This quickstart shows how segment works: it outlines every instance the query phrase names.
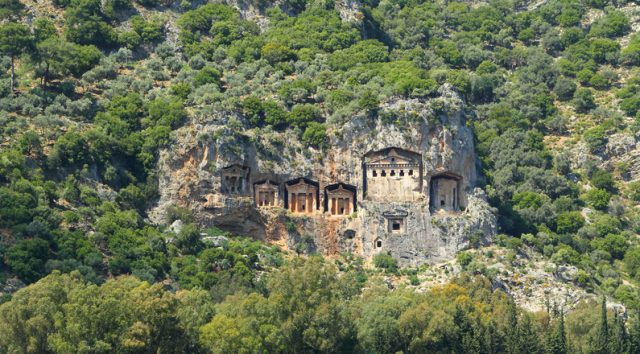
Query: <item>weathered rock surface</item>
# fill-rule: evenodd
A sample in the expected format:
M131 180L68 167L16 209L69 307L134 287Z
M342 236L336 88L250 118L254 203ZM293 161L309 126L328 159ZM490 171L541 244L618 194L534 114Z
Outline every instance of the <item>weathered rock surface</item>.
M365 114L356 115L346 122L332 122L328 124L329 148L325 151L302 147L296 131L275 132L268 129L244 130L243 118L235 113L216 111L213 116L196 118L176 132L176 144L162 152L159 161L161 199L149 216L158 224L167 224L166 210L170 205L191 208L200 224L211 225L233 232L307 251L316 251L329 255L341 252L351 252L369 257L378 252L389 252L403 264L415 264L451 258L459 250L468 247L471 236L487 244L496 233L496 219L481 190L476 188L477 172L472 132L466 123L467 112L457 94L447 86L440 88L440 97L426 101L398 99L381 105L379 114L375 117ZM370 201L364 194L363 158L366 153L392 147L420 154L422 159L422 187L418 200L400 202ZM317 182L320 190L318 194L320 209L300 216L284 209L286 196L285 181L303 177ZM430 184L432 176L450 172L459 178L459 194L461 211L435 211L430 208ZM335 216L324 210L325 202L324 187L340 182L356 187L356 210L348 216ZM223 192L222 169L233 164L245 165L250 172L247 190L231 195ZM266 179L277 182L279 186L278 207L257 208L253 195L253 183ZM391 232L384 214L401 210L406 224L401 232Z

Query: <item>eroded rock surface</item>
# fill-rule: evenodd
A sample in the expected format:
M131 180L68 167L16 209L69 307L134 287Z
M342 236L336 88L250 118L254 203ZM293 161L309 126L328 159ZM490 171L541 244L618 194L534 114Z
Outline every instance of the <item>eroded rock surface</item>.
M457 251L468 247L470 238L483 243L489 243L496 231L496 220L482 190L477 188L477 163L471 130L466 123L467 112L458 96L447 86L442 86L439 98L427 100L399 100L383 103L376 117L363 113L343 122L332 120L328 123L329 147L323 151L304 147L295 131L276 132L268 129L245 130L244 118L234 113L216 111L212 116L196 118L176 132L176 144L160 153L160 202L149 215L155 223L166 224L168 207L179 206L190 208L203 226L214 226L292 248L329 255L348 251L368 258L378 252L388 252L404 264L417 264L451 258ZM366 166L364 159L373 152L380 152L378 162ZM378 178L374 197L367 188L368 182ZM266 184L277 186L273 193L266 194ZM303 177L309 187L296 186ZM346 191L355 191L352 204ZM366 169L375 165L376 174ZM238 167L246 168L246 177ZM339 184L343 190L334 192Z

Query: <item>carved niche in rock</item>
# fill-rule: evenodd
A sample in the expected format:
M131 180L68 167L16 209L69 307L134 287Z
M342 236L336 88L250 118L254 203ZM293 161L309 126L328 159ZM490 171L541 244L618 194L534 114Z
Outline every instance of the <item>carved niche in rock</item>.
M461 196L462 177L452 172L442 172L431 177L430 184L430 207L432 212L443 211L454 212L458 212L462 209Z
M246 194L248 191L249 177L250 171L249 167L244 166L239 164L233 164L222 169L221 174L222 179L221 184L222 192L228 194Z
M356 187L342 183L339 183L330 185L325 188L325 199L324 204L325 211L329 211L331 215L348 215L355 211Z
M387 219L387 229L388 233L392 233L393 234L398 233L398 234L406 232L406 219L408 215L407 211L399 209L392 210L383 212L383 216Z
M387 148L382 150L369 152L364 156L363 167L363 189L365 199L380 202L392 202L415 201L422 195L422 181L423 171L422 156L414 152L397 148Z
M310 214L319 209L319 185L317 182L304 178L297 178L299 179L292 180L285 183L286 192L285 203L285 208L289 209L292 213L301 214Z
M261 207L276 207L279 203L279 188L277 183L270 180L265 180L254 183L254 195L256 206Z

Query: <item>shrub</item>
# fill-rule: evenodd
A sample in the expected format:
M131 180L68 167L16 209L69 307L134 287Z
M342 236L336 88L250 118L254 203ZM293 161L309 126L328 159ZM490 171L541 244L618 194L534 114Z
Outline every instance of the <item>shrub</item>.
M580 261L580 255L577 251L570 247L566 245L560 245L555 252L551 258L554 263L561 264L570 264L577 265Z
M640 182L633 182L628 184L628 192L627 194L630 199L636 202L640 202Z
M334 69L345 70L358 64L378 62L382 62L387 61L388 57L387 48L384 44L376 40L366 40L359 42L348 48L334 52L330 59L330 64Z
M458 263L464 269L472 262L474 257L471 253L467 252L460 252L456 257L456 259Z
M594 208L600 210L605 210L608 206L611 197L610 193L602 189L594 188L586 192L584 196L587 203Z
M602 148L606 144L607 138L606 140L605 130L603 126L598 126L588 130L583 133L583 139L591 151L594 152Z
M557 217L556 224L556 231L561 234L566 233L575 233L583 226L585 222L583 217L580 212L576 211L561 212Z
M284 128L289 120L289 114L281 105L274 101L266 101L262 103L262 107L264 112L264 122L269 125L273 126L275 128Z
M260 52L262 58L266 60L273 65L277 63L292 60L296 58L295 53L285 45L274 43L266 43L262 48Z
M592 185L597 188L607 190L605 191L613 192L616 190L613 177L611 173L605 170L598 169L592 174L591 181Z
M309 104L304 104L300 105L295 105L292 109L288 117L288 123L294 127L298 127L302 129L306 128L309 123L316 121L320 121L322 117L320 110L316 106Z
M594 37L605 37L614 38L625 34L630 28L629 20L622 11L615 10L609 12L604 16L597 19L590 27L589 36Z
M304 132L302 137L302 141L308 145L315 147L326 147L328 144L328 139L326 131L326 127L324 124L316 122L310 122Z
M575 108L578 113L586 113L592 109L596 107L594 100L593 95L590 89L585 88L581 88L576 91L574 95L573 104Z
M591 245L594 249L604 251L610 254L612 258L617 259L621 259L623 258L628 247L628 244L624 236L617 234L608 234L603 238L598 238L591 241Z
M384 270L391 273L396 273L398 269L397 261L391 255L384 253L377 253L373 258L373 262L376 267Z
M6 262L10 269L23 280L28 283L34 282L45 275L45 264L49 256L49 245L47 241L38 238L21 240L8 250L6 257Z
M200 86L208 84L214 84L219 86L220 82L221 75L220 71L213 67L209 66L204 66L194 77L194 81L196 86Z
M554 88L554 92L560 100L565 101L572 99L575 91L576 91L576 84L570 79L564 77L560 77L556 82Z
M628 250L625 254L624 258L624 262L626 269L630 276L639 279L640 277L640 247L636 246Z

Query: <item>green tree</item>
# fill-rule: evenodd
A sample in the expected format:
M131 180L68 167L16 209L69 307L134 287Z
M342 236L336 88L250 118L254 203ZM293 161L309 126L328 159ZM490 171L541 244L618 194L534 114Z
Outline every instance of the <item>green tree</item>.
M374 265L378 268L383 269L391 273L395 273L398 269L398 265L396 260L391 255L383 253L377 253L373 258Z
M21 16L24 9L24 5L18 0L0 0L0 20L10 19L15 18Z
M7 251L6 262L10 269L22 279L28 283L34 282L46 274L45 264L50 255L49 243L41 238L34 238L19 241Z
M581 88L576 90L574 95L573 104L575 108L578 113L586 113L592 109L596 107L594 100L593 95L591 90L586 88Z
M609 353L610 345L610 335L608 318L606 304L606 299L603 295L600 307L600 321L597 333L593 340L591 352L595 354L605 354Z
M0 26L0 53L9 56L11 61L11 67L10 88L13 93L15 86L15 64L16 58L29 50L33 43L32 37L28 27L18 23L9 22Z
M561 77L556 82L554 88L554 92L558 97L558 99L565 101L572 99L575 91L576 91L576 85L572 80L567 78Z
M102 11L102 4L100 0L72 0L65 12L65 31L66 39L71 42L83 45L93 45L105 47L110 47L115 44L117 40L117 36L114 30L104 19L104 15Z
M577 211L566 211L558 214L556 222L556 231L559 233L575 233L583 226L585 222L583 217L581 213Z
M200 70L194 77L195 86L201 86L207 84L212 84L219 85L220 83L221 73L215 68L210 66L206 66Z
M328 137L326 131L326 127L324 124L316 122L310 122L306 128L303 134L302 139L303 142L311 146L322 148L328 146Z
M176 246L185 254L197 254L202 250L204 246L201 240L200 232L194 224L188 224L183 227L180 231L176 237L175 242Z
M565 323L563 310L561 310L558 318L555 320L550 333L548 333L547 338L546 347L547 353L552 354L564 354L568 353L567 341L566 334Z
M600 210L606 210L609 204L611 198L611 194L605 190L596 188L593 188L586 192L584 196L588 204L594 208Z

